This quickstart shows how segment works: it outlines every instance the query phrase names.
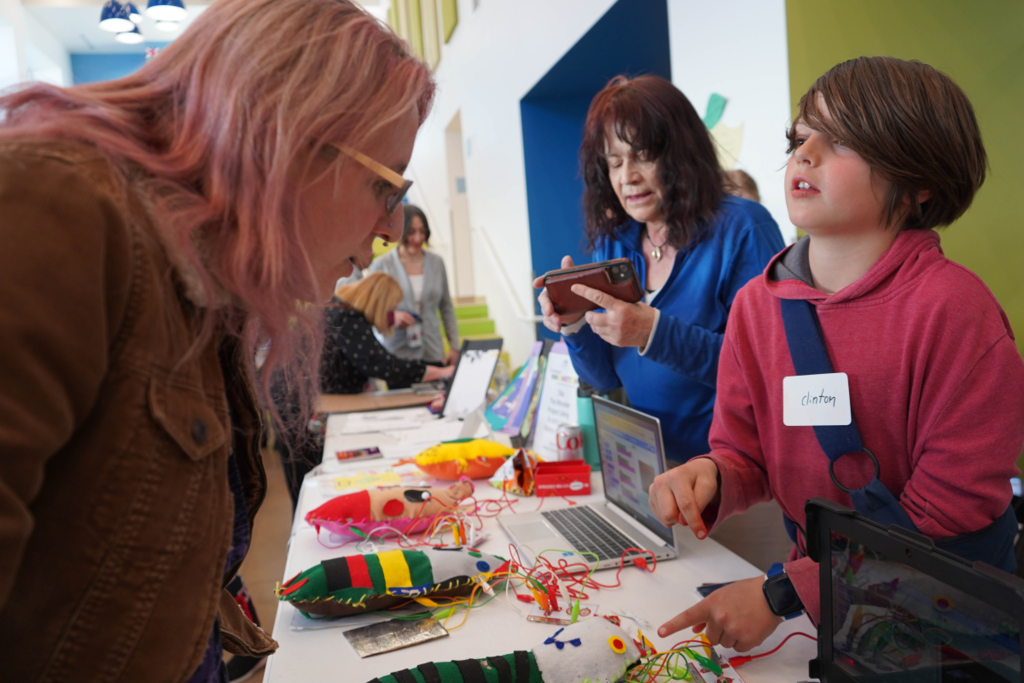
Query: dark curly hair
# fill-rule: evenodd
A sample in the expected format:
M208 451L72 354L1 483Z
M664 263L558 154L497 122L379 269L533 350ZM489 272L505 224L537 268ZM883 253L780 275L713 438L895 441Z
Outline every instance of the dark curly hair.
M583 200L587 249L592 250L602 238L613 238L623 230L629 219L611 185L605 154L606 127L612 125L619 138L628 144L639 157L656 161L658 174L664 191L661 209L669 229L668 243L678 249L699 241L705 236L724 194L724 177L710 136L700 117L684 94L663 78L649 75L633 78L617 76L593 99L585 122L580 157L581 170L585 185Z

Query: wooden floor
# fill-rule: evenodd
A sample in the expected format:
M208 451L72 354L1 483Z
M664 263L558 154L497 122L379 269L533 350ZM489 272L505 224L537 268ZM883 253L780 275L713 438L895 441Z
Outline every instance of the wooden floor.
M276 615L277 601L274 591L277 582L282 580L285 564L292 514L291 505L284 479L282 466L275 450L265 448L263 455L268 481L268 494L256 518L252 545L240 571L253 599L260 622L267 631L271 633ZM787 558L791 544L783 528L781 511L773 501L757 505L745 513L726 520L710 536L764 572L775 561L783 561ZM262 683L263 674L262 670L249 679L249 683Z
M268 490L266 498L255 519L252 544L239 572L245 582L255 605L257 614L263 628L271 635L277 609L277 599L274 592L277 582L282 580L286 562L287 546L292 520L292 510L281 464L277 452L269 448L263 450L263 458L268 480ZM262 683L264 671L260 670L245 683Z

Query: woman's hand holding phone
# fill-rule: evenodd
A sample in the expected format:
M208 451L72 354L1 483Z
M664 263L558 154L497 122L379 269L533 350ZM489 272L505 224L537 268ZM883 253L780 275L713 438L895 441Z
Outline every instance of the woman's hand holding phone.
M649 340L656 316L655 309L643 302L629 303L618 299L604 292L584 285L572 285L572 292L589 300L605 310L605 313L589 311L583 315L594 332L611 345L619 347L646 347Z
M558 334L563 326L572 325L585 317L594 332L607 342L617 347L635 347L644 348L649 341L656 317L655 310L643 301L632 303L618 299L610 294L582 284L574 284L571 288L572 293L594 303L596 307L604 309L604 314L592 311L562 315L557 314L546 288L542 290L538 298L545 327ZM573 259L568 255L562 258L562 269L574 267ZM534 287L539 288L544 287L545 275L534 279Z
M545 327L555 333L560 333L562 326L572 325L583 318L583 314L572 314L564 316L560 316L555 312L554 307L547 293L546 287L541 292L538 298ZM573 258L567 255L562 258L561 268L570 268L574 266ZM544 288L544 275L535 278L533 285L536 288Z

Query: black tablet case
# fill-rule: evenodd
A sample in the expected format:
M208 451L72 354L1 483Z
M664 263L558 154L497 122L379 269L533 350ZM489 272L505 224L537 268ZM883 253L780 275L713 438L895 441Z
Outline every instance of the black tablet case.
M810 662L809 674L825 683L996 683L1022 680L1022 628L1024 624L1024 580L980 562L974 564L938 548L926 537L895 526L885 528L850 509L821 497L807 502L808 555L820 565L821 623L818 630L818 658ZM884 565L875 557L876 565L904 574L903 586L879 583L864 590L851 584L834 584L832 575L833 541L838 555L844 540L832 537L834 533L884 556ZM874 611L873 626L892 625L892 644L883 644L884 634L862 652L848 651L849 640L836 646L836 638L850 622L842 611L852 609L855 600L860 607ZM915 642L941 649L941 664L925 667L919 658L915 663ZM934 586L940 584L932 596L931 611L921 599L921 585ZM972 623L989 636L966 634ZM889 623L876 613L892 609ZM956 599L960 599L970 614L958 610ZM897 651L903 660L884 655ZM914 602L916 612L906 607ZM981 610L985 619L975 619Z

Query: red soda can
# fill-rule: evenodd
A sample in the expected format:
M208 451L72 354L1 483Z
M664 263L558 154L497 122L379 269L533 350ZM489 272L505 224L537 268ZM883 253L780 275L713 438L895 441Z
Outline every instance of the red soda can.
M556 446L557 460L560 461L579 459L583 459L583 444L582 435L579 425L564 423L559 426L556 433Z

